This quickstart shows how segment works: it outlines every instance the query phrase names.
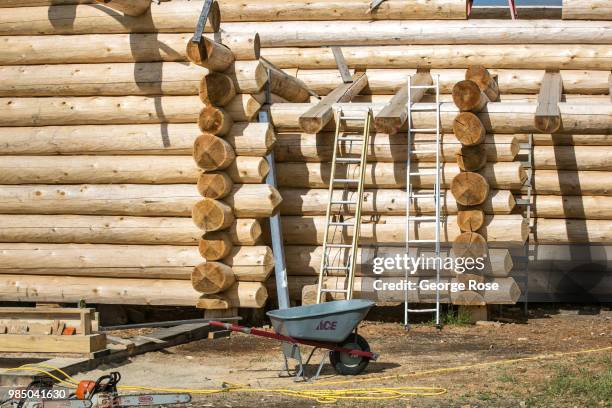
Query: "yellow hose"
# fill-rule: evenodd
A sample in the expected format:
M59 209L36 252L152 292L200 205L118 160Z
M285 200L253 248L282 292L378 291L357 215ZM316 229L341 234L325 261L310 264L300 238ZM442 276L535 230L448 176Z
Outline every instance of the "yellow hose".
M208 395L222 393L265 393L312 400L322 403L334 403L340 400L392 400L415 396L434 396L446 393L446 389L438 387L418 387L414 386L396 387L380 387L333 389L312 389L319 386L349 384L404 378L447 373L494 366L534 361L576 355L594 353L612 350L612 345L608 347L567 352L551 353L521 358L500 360L489 362L427 370L383 376L377 376L362 378L353 378L349 380L327 381L320 381L316 383L302 383L300 389L284 388L252 388L247 385L226 383L224 388L206 389L165 388L139 386L120 386L116 388L127 391L148 391L172 393L190 393L196 395ZM25 364L16 368L5 369L5 372L21 370L29 370L47 375L70 388L76 388L78 381L60 369L44 363ZM63 375L64 379L58 377L44 368L54 370Z

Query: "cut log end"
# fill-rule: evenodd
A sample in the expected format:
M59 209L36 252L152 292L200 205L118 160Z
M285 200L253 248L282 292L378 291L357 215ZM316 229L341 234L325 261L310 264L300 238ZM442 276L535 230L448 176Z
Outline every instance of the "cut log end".
M234 60L234 53L226 46L206 37L202 37L199 42L189 41L186 48L186 54L189 60L195 64L202 66L212 71L218 72L222 72L230 68Z
M459 227L462 232L475 232L481 228L484 224L485 216L484 211L480 209L473 209L471 210L463 210L458 212L457 219L457 223Z
M204 294L215 294L228 289L235 283L234 273L230 267L224 264L217 262L205 262L194 267L191 278L193 288L197 291Z
M233 124L232 117L224 109L210 105L206 105L200 112L198 118L198 126L201 131L205 133L210 133L214 135L224 136L229 132Z
M484 144L478 144L480 145L468 146L462 146L459 150L455 155L458 166L463 171L471 172L479 170L485 166L487 162L487 153Z
M377 132L386 134L393 135L397 134L400 130L403 123L402 122L401 118L397 117L383 117L377 116L374 123Z
M229 143L222 139L210 133L204 133L194 140L193 157L198 167L206 171L212 171L226 168L233 163L236 157L233 149Z
M493 102L498 101L500 94L498 84L495 77L483 66L479 65L474 65L476 66L471 66L466 70L465 79L470 80L476 83L482 92L484 92L490 101Z
M455 104L461 111L465 111L480 112L484 107L488 101L488 99L480 89L476 83L470 80L465 80L457 83L453 88L452 93L452 97Z
M462 258L471 258L473 259L486 257L488 249L487 242L483 236L475 232L464 232L455 239L452 245L452 250L455 257Z
M457 174L451 183L451 191L457 202L458 203L465 206L475 206L484 203L488 196L489 192L489 184L483 176L477 173L469 172Z
M199 85L199 95L202 102L207 105L224 106L228 104L234 97L236 93L234 82L230 76L221 73L211 72L202 78Z
M230 236L227 232L221 231L211 232L206 234L199 240L198 247L201 256L208 261L216 261L227 257L230 253L233 247Z
M212 173L201 173L198 179L197 188L200 194L204 197L214 199L220 199L226 197L231 191L233 187L233 183L230 177L225 173L216 172Z
M320 132L324 126L323 122L321 118L309 118L301 117L299 120L300 127L304 132L309 133L315 134Z
M216 200L205 198L194 205L192 209L192 219L197 227L205 231L213 231L222 230L230 227L234 220L233 212L231 207L224 203Z
M460 112L455 118L453 122L453 131L458 140L465 146L470 146L480 144L485 140L486 132L485 128L478 116L470 112Z

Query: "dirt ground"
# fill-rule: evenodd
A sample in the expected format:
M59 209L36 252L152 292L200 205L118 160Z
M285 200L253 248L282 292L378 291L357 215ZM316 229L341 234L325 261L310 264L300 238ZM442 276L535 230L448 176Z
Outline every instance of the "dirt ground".
M76 377L91 378L116 368L123 374L123 384L171 388L218 388L224 383L242 384L254 388L288 388L301 390L317 388L396 387L419 386L444 388L447 392L438 396L409 396L393 400L338 400L335 406L368 407L551 407L612 407L612 350L595 353L569 355L553 358L470 368L458 371L432 373L419 375L420 371L461 366L561 352L568 352L612 346L612 311L604 309L588 315L569 313L538 313L524 323L473 325L446 325L440 332L430 324L415 325L408 333L401 325L393 323L364 322L358 332L368 340L372 350L380 353L380 359L370 364L363 375L352 377L337 376L327 365L318 384L295 384L290 378L279 378L278 373L283 364L280 343L241 334L213 340L204 340L136 357L130 362L117 367L107 367ZM321 405L316 401L276 395L268 392L256 393L225 393L210 395L195 395L190 407L252 407L258 405L269 407L308 407ZM325 385L330 381L340 381L344 383Z

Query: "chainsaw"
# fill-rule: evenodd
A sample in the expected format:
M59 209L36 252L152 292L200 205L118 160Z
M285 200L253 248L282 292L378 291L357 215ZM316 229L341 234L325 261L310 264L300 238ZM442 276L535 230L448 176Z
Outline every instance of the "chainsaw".
M35 379L24 391L24 397L5 401L0 406L10 403L13 408L116 408L182 404L189 403L192 395L186 393L140 394L134 394L118 395L117 385L121 378L120 372L112 372L108 375L103 375L95 381L87 380L80 381L75 392L64 399L50 399L49 396L57 396L62 394L53 391L53 383L52 379L41 378ZM39 398L44 395L48 398Z

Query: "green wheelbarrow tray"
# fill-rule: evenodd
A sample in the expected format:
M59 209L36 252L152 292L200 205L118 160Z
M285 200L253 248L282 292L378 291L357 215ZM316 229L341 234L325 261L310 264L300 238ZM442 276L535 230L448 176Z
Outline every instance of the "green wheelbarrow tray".
M280 334L302 340L308 340L340 344L346 340L365 317L376 302L362 299L333 301L317 304L270 311L266 313L270 318L275 331Z

